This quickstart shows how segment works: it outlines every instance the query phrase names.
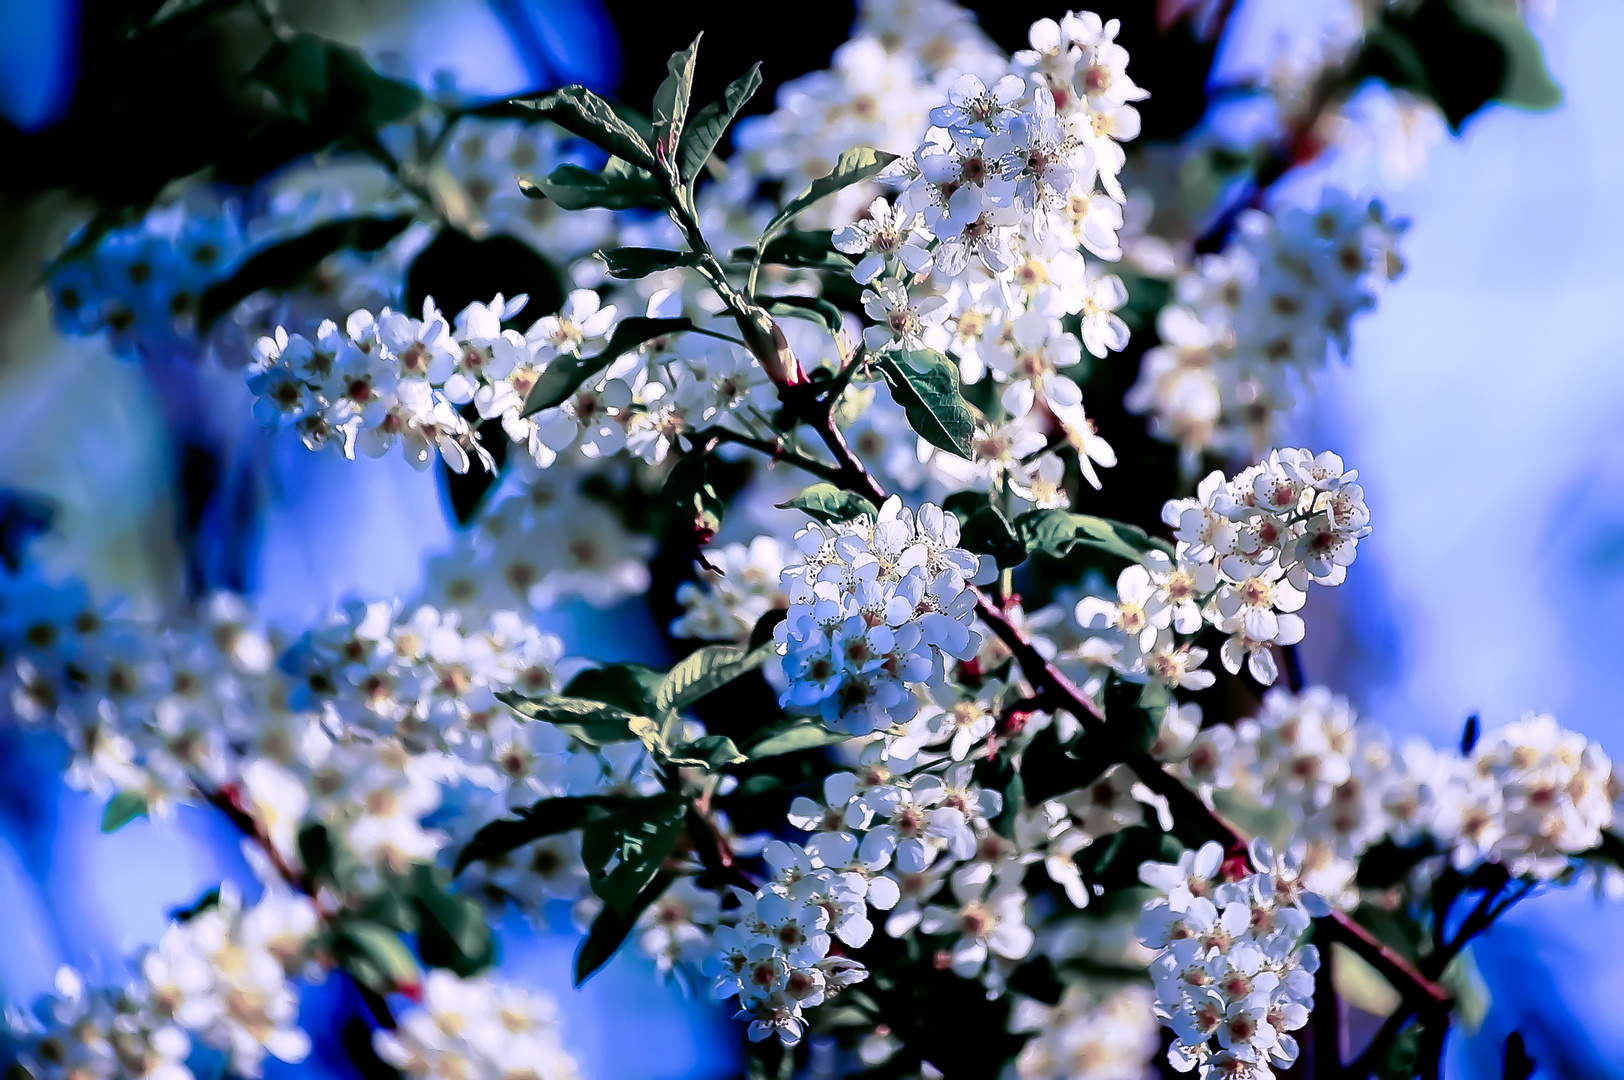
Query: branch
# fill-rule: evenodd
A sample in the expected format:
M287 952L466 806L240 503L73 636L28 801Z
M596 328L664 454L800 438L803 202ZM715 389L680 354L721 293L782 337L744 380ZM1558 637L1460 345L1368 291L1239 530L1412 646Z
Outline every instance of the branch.
M316 886L308 871L298 869L289 864L256 820L239 804L234 790L213 788L193 777L193 785L206 802L217 809L262 850L272 867L289 886L314 900L317 896Z
M272 866L288 885L313 900L318 917L328 919L332 913L323 909L315 882L308 871L294 868L283 857L257 820L240 805L233 790L213 788L194 776L191 782L205 802L217 809L248 838L261 848ZM352 977L350 981L354 985L375 1022L382 1028L395 1029L397 1023L384 996L370 989Z
M708 450L717 443L726 442L744 446L764 454L775 461L783 460L812 475L838 485L843 484L844 476L841 470L809 457L785 446L782 440L769 440L754 437L722 427L711 427L695 433L692 437L694 443Z

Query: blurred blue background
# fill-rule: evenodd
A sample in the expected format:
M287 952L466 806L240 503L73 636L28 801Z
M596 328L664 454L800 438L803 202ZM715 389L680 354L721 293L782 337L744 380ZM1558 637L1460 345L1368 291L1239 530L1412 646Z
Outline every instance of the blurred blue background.
M1462 139L1439 141L1417 179L1383 197L1413 223L1402 246L1409 271L1356 327L1352 363L1334 367L1296 422L1304 444L1337 449L1363 476L1376 526L1344 588L1317 592L1304 659L1307 678L1348 692L1363 712L1396 733L1450 744L1471 712L1490 726L1545 709L1623 757L1615 634L1624 606L1624 273L1624 140L1619 139L1624 8L1614 0L1566 0L1536 27L1566 102L1549 115L1492 108L1471 121ZM90 573L97 587L141 598L179 557L167 535L174 502L160 403L147 376L94 341L58 338L39 295L11 302L0 330L0 485L46 492L61 505L52 557ZM31 1002L61 962L104 973L161 931L166 914L224 878L247 879L232 834L208 814L183 812L167 826L140 820L110 839L99 834L100 802L61 787L50 741L0 733L0 915L10 932L0 954L0 1000ZM245 407L231 444L263 477L264 505L253 522L225 522L270 617L292 627L349 593L372 595L411 589L424 556L449 538L437 482L394 457L351 463L260 438ZM1528 900L1474 949L1493 1003L1481 1033L1451 1039L1451 1077L1498 1076L1505 1035L1521 1030L1544 1077L1624 1076L1624 907L1570 888ZM715 1077L738 1069L732 1021L657 984L648 964L624 955L578 993L568 988L573 933L535 933L516 923L503 928L504 968L553 991L563 1008L565 1039L587 1078ZM605 11L585 0L403 3L365 39L425 81L446 68L464 89L493 95L568 80L613 86L621 53ZM9 0L0 6L0 110L21 128L48 125L73 93L75 8L69 0ZM573 650L618 660L650 656L656 634L627 634L623 613L562 612ZM1317 4L1244 2L1230 63ZM337 987L306 994L305 1024L318 1031L342 1010ZM346 1061L319 1060L295 1071L272 1063L269 1075L349 1075Z

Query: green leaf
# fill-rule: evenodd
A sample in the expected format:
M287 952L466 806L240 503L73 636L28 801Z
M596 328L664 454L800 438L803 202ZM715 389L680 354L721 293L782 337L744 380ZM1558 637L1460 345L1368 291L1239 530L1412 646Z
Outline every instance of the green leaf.
M677 747L669 760L671 764L684 766L703 767L710 771L716 771L730 765L748 760L747 756L739 751L731 738L719 735L707 735L690 743Z
M775 645L775 631L778 624L784 621L788 612L782 608L773 608L764 613L753 628L748 641L748 648L753 651L759 647Z
M974 433L973 415L961 392L957 365L937 351L926 349L908 353L900 359L893 353L883 353L873 362L891 387L893 398L903 407L912 429L932 445L968 460L973 460L974 452L970 441Z
M519 177L518 183L521 193L530 198L548 198L566 210L597 208L620 210L646 206L657 207L665 205L665 199L659 185L649 173L612 157L601 171L595 172L574 164L561 164L541 180Z
M696 253L637 247L622 247L600 250L596 255L605 262L609 276L621 279L641 278L654 273L697 265L701 259Z
M199 299L198 324L206 328L244 299L264 289L288 290L306 280L322 260L340 250L371 252L382 248L408 227L414 219L410 214L390 218L360 217L330 222L302 234L261 248L240 264L231 276L210 286Z
M646 716L657 716L660 710L657 704L658 691L665 678L665 673L641 664L625 663L586 669L574 676L563 691L568 695L591 698Z
M1096 548L1132 562L1140 562L1147 553L1156 549L1171 555L1172 548L1166 542L1149 536L1143 529L1117 521L1059 510L1033 510L1019 516L1013 525L1029 552L1041 552L1062 558L1078 545Z
M1341 82L1350 91L1366 78L1377 78L1391 87L1411 90L1431 98L1444 114L1452 130L1458 133L1467 119L1493 100L1528 109L1549 109L1560 103L1562 96L1545 63L1541 47L1514 6L1495 0L1422 0L1408 5L1385 7L1365 37L1360 51Z
M603 351L592 357L558 357L551 361L528 395L523 414L527 416L544 409L554 407L565 401L590 377L624 354L637 348L646 342L673 333L699 329L687 318L653 318L633 316L624 319L617 325Z
M535 111L571 133L586 139L615 157L652 172L655 165L651 150L643 135L605 100L583 86L573 85L539 96L513 99L515 104Z
M668 74L657 89L654 99L651 131L656 158L671 175L679 179L679 148L690 103L697 51L702 32L688 48L673 54L668 61Z
M139 817L147 816L148 811L147 802L142 795L127 791L120 791L111 798L105 807L101 823L101 832L112 833Z
M645 738L644 733L653 722L650 717L596 700L562 695L551 695L531 700L510 692L497 694L498 700L527 719L544 721L553 724L570 736L590 745L599 745Z
M627 802L614 816L588 823L582 830L582 856L593 891L613 910L626 915L671 850L680 831L689 800L670 793L661 793Z
M1174 837L1148 825L1134 825L1102 838L1076 852L1073 858L1085 881L1109 891L1132 887L1138 884L1138 870L1143 861L1177 862L1182 849Z
M1027 547L1016 535L1007 519L995 506L984 505L971 512L962 524L960 546L973 553L991 555L1000 569L1011 568L1023 562L1027 555Z
M451 894L442 872L420 863L413 870L413 902L419 918L417 937L418 952L424 962L430 966L447 968L466 978L493 965L496 959L496 942L481 905L470 897Z
M415 85L377 73L360 50L302 32L275 42L251 71L249 76L269 88L286 117L318 130L327 141L345 136L370 137L380 128L411 115L422 105L423 95Z
M415 959L394 930L369 920L354 918L344 920L337 929L334 941L335 959L362 985L379 994L388 994L421 986L421 971Z
M799 318L819 324L833 337L838 337L843 327L843 317L839 308L829 301L820 297L792 296L762 298L769 314L777 318Z
M799 509L819 522L831 524L849 521L865 515L874 520L879 513L872 503L862 495L847 491L827 482L819 482L808 487L792 498L776 506L783 509Z
M771 641L749 649L726 645L707 646L695 651L674 666L666 675L657 692L656 705L660 712L685 710L702 698L747 673L759 667L776 652L776 646Z
M714 152L723 134L761 84L760 63L758 62L727 87L721 101L708 104L692 117L680 140L680 174L691 182L696 179Z
M761 263L809 269L849 273L855 266L854 260L834 248L831 229L806 231L789 230L769 241L762 251ZM754 248L736 248L729 255L734 261L749 262L754 258Z
M660 873L640 892L624 913L606 905L594 920L576 955L575 968L575 986L579 986L611 959L644 910L662 895L674 879L670 873Z
M183 923L190 921L199 915L218 906L221 894L221 888L217 886L204 892L193 904L172 910L169 914L169 918L173 921Z
M1421 1064L1421 1036L1425 1025L1418 1021L1406 1024L1394 1038L1384 1053L1380 1054L1373 1074L1378 1080L1412 1080L1419 1075Z
M747 758L751 761L838 744L848 740L849 736L834 732L819 723L801 720L790 720L771 725L759 732L757 738L746 748Z
M1462 21L1484 32L1497 41L1505 55L1505 72L1494 98L1502 103L1531 110L1549 110L1561 104L1564 95L1551 74L1545 60L1542 47L1517 7L1497 0L1454 0L1454 7Z
M413 891L407 879L393 876L382 888L370 895L356 913L363 918L389 927L402 933L416 933L420 927L420 920L413 902Z
M516 811L517 817L497 819L479 829L459 854L454 869L457 874L474 861L491 861L537 839L569 831L612 817L623 809L631 797L615 795L564 796L541 800L533 805Z
M771 220L762 236L761 244L792 221L797 215L822 199L852 185L872 178L897 159L897 155L860 146L841 153L831 173L812 182L807 189L793 199Z

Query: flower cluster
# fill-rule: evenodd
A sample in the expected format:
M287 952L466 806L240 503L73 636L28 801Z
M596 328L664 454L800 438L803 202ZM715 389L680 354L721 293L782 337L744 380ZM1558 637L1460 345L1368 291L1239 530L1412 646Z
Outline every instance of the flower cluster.
M109 231L86 254L62 262L53 271L50 282L54 310L65 331L83 335L108 330L118 347L158 354L168 351L191 352L196 349L198 303L204 291L227 274L247 249L242 214L235 204L227 202L211 208L192 207L183 201L153 211L132 225Z
M530 359L524 338L500 325L524 307L526 296L509 301L498 295L490 305L472 303L457 318L454 328L427 299L422 320L385 308L376 317L364 310L350 314L342 330L330 319L317 328L314 341L282 329L259 341L249 373L250 387L256 395L255 414L265 425L295 425L309 448L332 445L351 458L357 451L377 458L397 446L415 467L425 468L442 456L453 471L467 472L472 454L489 464L489 454L456 406L472 402L478 393L492 400L511 374ZM599 333L606 331L613 312L609 310Z
M742 349L713 337L657 338L630 349L606 354L590 377L558 404L527 413L528 397L552 364L577 362L603 345L616 326L617 307L588 288L571 292L559 312L538 318L524 334L504 328L527 304L526 296L470 304L451 323L426 299L421 320L388 308L350 313L342 330L330 319L317 328L314 342L281 327L258 343L249 376L257 417L268 426L294 426L311 450L330 445L352 458L357 451L376 458L398 446L415 467L424 468L441 456L452 470L465 473L476 458L486 470L495 467L481 440L481 426L492 420L542 468L569 452L591 462L625 450L653 465L663 461L679 435L729 416L758 397L766 378ZM682 295L663 289L648 300L649 317L674 318L683 313Z
M194 1075L186 1063L193 1045L187 1031L152 1009L139 981L121 989L87 987L79 971L64 966L55 973L55 994L39 1004L38 1015L29 1015L13 1009L6 1013L21 1075L43 1080L191 1080Z
M887 864L891 853L882 845L869 845L861 853L854 842L807 848L773 840L765 853L774 879L754 894L734 889L738 905L731 925L717 927L707 967L715 975L712 990L716 998L739 997L739 1019L749 1020L749 1037L756 1042L775 1034L786 1046L799 1042L804 1032L803 1009L821 1005L845 988L869 976L862 963L832 952L834 939L853 947L865 944L873 932L867 916L867 902L895 901L895 891L870 896L870 882L864 874Z
M301 1063L311 1050L310 1037L297 1026L299 997L288 980L303 972L319 918L309 899L273 888L246 910L233 886L225 885L207 907L170 926L156 946L139 959L139 977L123 990L87 989L78 973L63 967L56 976L57 997L42 1006L40 1019L16 1032L24 1044L18 1057L36 1080L147 1078L151 1080L192 1080L186 1062L193 1038L225 1054L232 1074L259 1078L267 1055L288 1063Z
M901 188L892 201L876 199L862 219L835 232L835 245L858 260L853 274L866 288L863 309L875 325L865 331L864 342L873 353L934 348L955 355L967 382L990 376L1003 387L998 397L1008 420L1042 430L1055 423L1088 458L1109 466L1115 459L1087 419L1073 374L1084 347L1098 358L1126 346L1128 327L1115 312L1127 299L1121 281L1088 263L1083 248L1101 258L1118 259L1123 193L1116 177L1124 159L1118 141L1138 134L1137 114L1127 103L1145 96L1125 74L1126 53L1113 42L1118 25L1087 14L1035 23L1028 49L989 84L976 73L963 73L947 85L946 101L932 108L925 140L899 165ZM1000 441L1018 441L1020 432L989 427L989 462L1001 462ZM1065 318L1078 319L1077 335L1064 329Z
M1141 986L1123 987L1102 1000L1075 982L1067 986L1060 1000L1052 1006L1024 998L1016 1000L1011 1012L1011 1030L1032 1033L1014 1062L1018 1080L1139 1080L1157 1049L1157 1029L1151 991Z
M1238 218L1236 236L1221 254L1204 257L1176 280L1176 302L1162 309L1156 322L1160 343L1145 353L1137 381L1125 398L1130 411L1150 414L1152 434L1178 444L1191 469L1203 452L1253 457L1274 440L1280 418L1324 363L1331 346L1346 357L1352 317L1374 306L1379 288L1401 271L1396 245L1404 223L1388 221L1380 203L1361 204L1338 192L1328 191L1317 211L1285 207L1272 215L1248 210Z
M1339 457L1328 452L1316 456L1303 449L1282 449L1230 479L1215 471L1200 483L1197 496L1165 503L1162 515L1178 541L1173 557L1157 551L1119 575L1116 602L1088 596L1078 603L1076 617L1085 628L1109 632L1120 646L1111 663L1127 677L1196 690L1212 683L1212 674L1199 670L1207 651L1191 643L1206 623L1228 636L1219 653L1226 670L1237 674L1244 664L1258 682L1271 685L1279 672L1270 646L1296 644L1306 630L1298 612L1309 584L1340 585L1356 555L1357 541L1369 533L1369 512L1355 471L1345 471Z
M1358 720L1346 699L1314 686L1299 694L1270 690L1257 717L1195 731L1170 713L1157 752L1189 780L1239 803L1279 813L1273 837L1297 853L1305 885L1339 907L1352 909L1360 899L1353 883L1361 855L1384 838L1409 847L1429 841L1446 857L1422 864L1429 875L1447 863L1462 871L1486 863L1501 865L1511 876L1549 880L1561 874L1576 857L1594 849L1615 819L1617 787L1611 762L1597 744L1561 727L1549 715L1532 715L1488 732L1468 754L1440 752L1414 739L1395 749L1384 731Z
M526 459L511 471L523 480L517 490L483 505L448 550L428 560L425 600L438 606L453 607L470 618L506 611L541 610L575 596L601 608L648 590L650 579L648 564L655 548L651 538L628 530L610 507L584 493L574 481L538 469Z
M698 581L679 584L675 598L684 611L671 625L672 636L744 643L760 619L771 610L787 608L790 600L782 585L782 576L788 557L784 544L775 537L765 535L754 538L748 546L736 543L719 546L707 552L709 566L702 568Z
M297 1027L298 999L287 978L304 968L306 948L317 928L318 916L309 898L270 888L256 905L244 910L232 886L222 886L217 903L183 922L173 924L140 963L153 1006L208 1045L227 1051L232 1073L257 1078L266 1054L287 1062L301 1062L311 1049L309 1036Z
M379 1057L406 1076L426 1080L445 1077L484 1080L524 1077L534 1080L573 1080L577 1075L576 1065L560 1044L556 1010L550 1000L485 976L464 979L438 968L423 979L421 1004L409 1010L394 1029L374 1031L373 1042Z
M929 503L915 514L893 496L873 519L864 514L851 521L827 525L809 524L794 539L803 561L782 571L790 606L775 633L788 683L780 704L820 715L833 729L858 736L911 717L918 707L912 685L942 683L948 660L974 657L981 639L971 627L976 598L968 585L982 573L979 558L959 547L959 524L956 517Z
M17 716L61 733L74 755L66 776L72 785L106 795L120 790L156 817L177 803L228 792L254 816L284 860L297 864L299 826L316 820L334 832L359 861L358 887L369 887L381 872L434 861L447 837L422 821L440 806L446 786L463 783L520 800L564 792L575 769L589 789L598 777L597 758L574 767L570 741L549 723L522 723L495 700L508 689L536 696L557 689L575 662L564 661L562 642L509 612L497 612L480 624L464 625L458 612L423 605L405 613L397 603L351 604L289 643L267 632L241 599L222 593L207 599L197 617L164 625L115 614L92 601L82 586L41 581L28 574L0 580L4 598L0 645L6 657L5 692Z
M1181 1073L1199 1068L1202 1079L1229 1077L1271 1080L1272 1065L1289 1066L1297 1059L1298 1045L1291 1032L1304 1026L1313 1007L1314 975L1320 962L1316 946L1301 944L1312 915L1325 913L1323 901L1302 888L1290 861L1277 862L1265 845L1255 844L1251 855L1256 870L1226 881L1219 873L1225 863L1221 846L1212 841L1197 851L1184 853L1177 864L1145 863L1140 868L1141 880L1160 894L1145 904L1138 933L1145 946L1159 950L1151 968L1157 994L1156 1015L1175 1035L1167 1060Z
M790 804L789 823L813 834L805 846L812 857L845 873L858 898L887 913L885 933L898 938L917 930L954 939L941 953L942 963L963 978L981 978L993 993L1001 991L1007 971L1031 950L1034 938L1025 916L1026 893L1019 885L1024 868L1041 857L1035 847L1045 839L1043 830L1021 829L1014 841L1000 836L989 825L1004 809L1002 796L975 783L970 763L952 764L939 771L924 771L911 756L902 756L900 741L889 749L877 742L863 752L857 772L836 772L824 780L821 802L800 795ZM945 903L935 898L945 885L952 898Z

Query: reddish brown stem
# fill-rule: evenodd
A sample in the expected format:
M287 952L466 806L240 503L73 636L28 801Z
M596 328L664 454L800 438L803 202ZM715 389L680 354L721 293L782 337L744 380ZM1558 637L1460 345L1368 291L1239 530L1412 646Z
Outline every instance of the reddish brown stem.
M219 810L246 836L257 844L279 876L292 888L314 899L316 895L315 885L307 871L298 869L289 864L254 817L239 804L233 792L211 788L194 780L194 785L207 803Z

